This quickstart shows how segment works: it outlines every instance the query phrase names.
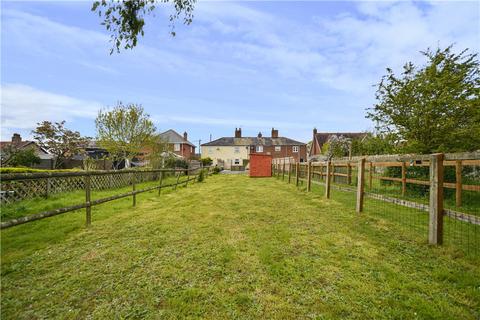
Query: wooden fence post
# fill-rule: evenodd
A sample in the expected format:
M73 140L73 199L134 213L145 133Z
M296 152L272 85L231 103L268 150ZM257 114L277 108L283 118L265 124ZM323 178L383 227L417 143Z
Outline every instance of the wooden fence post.
M285 175L285 161L283 162L282 173L282 181L284 181Z
M186 188L188 185L188 184L190 177L190 171L187 167L187 179L185 185Z
M429 212L429 243L435 245L439 245L443 243L443 189L444 171L443 164L444 154L433 154L430 163L430 189Z
M46 181L46 189L45 198L48 199L50 193L50 189L51 183L50 178L47 178Z
M158 195L162 194L161 193L163 178L163 172L160 172L160 179L159 184Z
M90 176L88 173L85 177L85 182L86 210L86 225L88 228L91 224L91 185Z
M177 177L175 187L174 185L174 190L176 190L180 177L180 173L182 172L178 171L177 173Z
M290 185L291 181L291 177L292 165L290 161L289 163L288 178L288 182Z
M334 184L335 182L335 166L332 162L331 167L332 180Z
M330 173L331 167L331 163L330 159L327 163L326 169L326 173L325 182L326 180L325 189L325 196L328 200L330 198L330 194L331 176L331 171Z
M312 166L311 161L308 162L307 171L307 192L310 192L311 190L311 184L312 170Z
M456 163L456 186L455 184L456 192L456 205L457 207L461 207L462 203L462 162L461 160L457 160Z
M351 185L352 181L352 170L350 162L348 162L347 165L347 184L350 185Z
M364 183L365 163L365 158L362 158L358 163L358 174L357 189L356 208L356 212L360 214L363 210L364 194Z
M406 163L404 162L402 162L402 169L401 173L402 177L402 196L405 196L406 192Z
M134 192L133 195L133 199L132 197L133 202L133 206L136 206L136 192L135 194L136 188L136 178L135 173L132 173L132 191Z
M369 190L372 190L373 182L373 175L374 167L372 162L369 162Z
M296 170L295 168L296 172L295 170L296 176L296 185L298 188L299 182L299 170L300 166L299 162L296 162Z

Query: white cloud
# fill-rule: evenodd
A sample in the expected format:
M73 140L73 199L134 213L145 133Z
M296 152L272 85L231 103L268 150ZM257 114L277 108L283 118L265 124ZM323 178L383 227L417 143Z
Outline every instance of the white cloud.
M21 84L6 84L1 86L1 114L2 140L8 139L14 130L23 129L22 132L27 132L35 128L37 123L45 120L52 121L59 121L63 120L70 121L77 118L83 118L94 119L98 111L101 107L101 104L93 101L87 101L55 93L44 91Z

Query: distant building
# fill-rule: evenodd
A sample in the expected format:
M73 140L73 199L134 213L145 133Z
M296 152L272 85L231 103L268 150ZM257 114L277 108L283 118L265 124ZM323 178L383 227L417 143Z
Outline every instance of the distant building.
M339 137L343 137L349 139L355 139L359 138L361 139L368 135L364 132L317 132L317 128L313 128L313 138L311 147L309 151L309 157L313 157L322 153L322 149L325 143L327 143L331 137L335 136Z
M188 141L188 136L187 132L184 132L183 136L178 133L175 130L171 129L160 134L159 136L162 140L162 141L166 142L168 146L168 150L173 153L186 159L190 159L195 156L195 148L196 148L194 144Z
M6 153L13 149L20 150L33 149L36 155L41 159L41 163L35 165L35 167L52 169L54 156L45 149L40 146L34 141L22 140L21 134L14 133L10 141L0 141L0 153L2 160L2 162L5 161Z
M272 158L278 158L291 157L300 162L306 161L307 153L306 144L286 137L279 137L278 130L272 128L271 137L265 137L260 133L255 137L242 137L241 128L235 128L235 137L223 137L207 143L202 144L202 158L209 157L213 160L213 164L221 166L227 169L231 169L234 167L247 167L250 154L267 154L272 156Z

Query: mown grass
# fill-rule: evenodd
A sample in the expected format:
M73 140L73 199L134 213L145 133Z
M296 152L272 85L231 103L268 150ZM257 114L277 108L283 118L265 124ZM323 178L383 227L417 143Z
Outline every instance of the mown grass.
M219 175L175 192L164 193L159 197L154 193L139 195L137 207L131 208L131 199L119 200L94 208L92 228L84 229L84 212L63 215L2 231L2 319L63 318L97 318L169 319L198 318L221 319L229 318L252 319L477 319L480 315L480 268L478 259L466 259L448 247L430 247L414 232L398 232L398 224L380 216L369 214L356 215L349 203L338 199L327 200L320 196L321 190L315 187L313 193L307 193L276 179L251 179L247 177Z

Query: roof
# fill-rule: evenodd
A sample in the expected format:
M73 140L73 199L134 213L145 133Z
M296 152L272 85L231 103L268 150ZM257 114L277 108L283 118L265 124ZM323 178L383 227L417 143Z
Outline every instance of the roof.
M204 146L240 146L257 145L270 146L293 145L305 145L305 143L293 140L289 138L283 137L274 138L268 137L243 137L239 138L231 137L223 137L201 145Z
M183 136L178 133L174 130L172 129L171 129L159 134L159 136L160 138L168 143L181 143L190 145L194 147L195 147L195 145L187 140L185 140Z
M322 145L326 143L332 135L333 136L339 136L337 137L343 136L343 137L352 139L357 138L362 138L364 137L368 134L364 132L325 132L323 133L317 133L315 136L318 143L318 144Z
M44 153L49 154L49 152L44 148L38 145L35 141L30 141L26 140L18 143L19 142L5 141L0 141L0 150L9 146L12 145L19 149L23 149L32 144L33 144L40 148Z

